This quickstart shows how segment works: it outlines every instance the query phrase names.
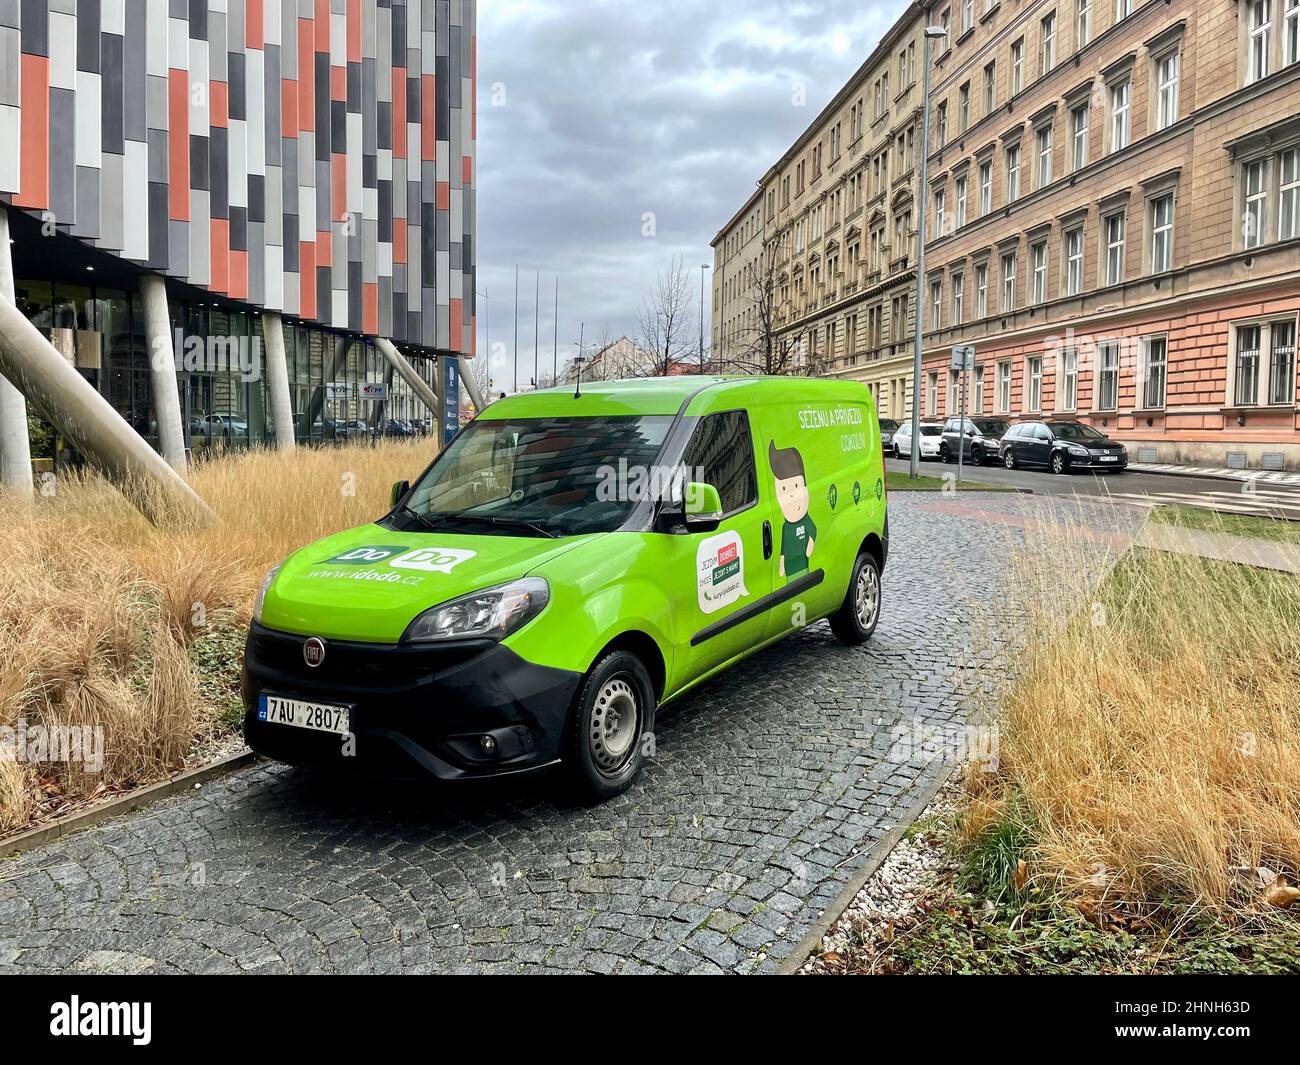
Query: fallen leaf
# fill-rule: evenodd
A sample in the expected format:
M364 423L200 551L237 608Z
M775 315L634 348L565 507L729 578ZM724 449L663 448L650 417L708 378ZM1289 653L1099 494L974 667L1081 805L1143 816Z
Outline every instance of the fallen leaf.
M838 963L841 959L840 953L833 952L827 952L820 955L820 960L827 963Z
M1027 866L1024 860L1019 859L1016 870L1012 878L1012 887L1017 892L1023 891L1025 886L1028 881L1028 873Z
M1288 908L1300 898L1300 888L1288 885L1283 877L1279 875L1273 884L1264 891L1264 898L1267 903L1278 908Z

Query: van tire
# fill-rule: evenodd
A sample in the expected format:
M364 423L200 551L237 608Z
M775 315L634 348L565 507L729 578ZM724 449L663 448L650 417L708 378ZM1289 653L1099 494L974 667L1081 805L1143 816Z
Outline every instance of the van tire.
M879 566L874 556L863 550L855 561L848 587L842 604L829 618L831 629L840 641L849 646L856 646L866 642L874 633L878 624L883 600Z
M654 686L644 665L636 655L624 650L616 650L602 656L589 671L576 699L567 736L563 759L571 783L581 798L590 801L603 801L626 791L639 773L643 762L643 739L653 724L656 700ZM620 728L631 728L631 733L620 733ZM635 715L629 724L628 713Z

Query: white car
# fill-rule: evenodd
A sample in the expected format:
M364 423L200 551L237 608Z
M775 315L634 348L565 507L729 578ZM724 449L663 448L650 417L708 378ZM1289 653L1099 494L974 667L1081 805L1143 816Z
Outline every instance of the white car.
M940 445L942 441L943 422L921 421L920 426L920 456L922 460L940 458ZM911 420L904 419L893 437L894 455L899 458L909 458L912 451Z

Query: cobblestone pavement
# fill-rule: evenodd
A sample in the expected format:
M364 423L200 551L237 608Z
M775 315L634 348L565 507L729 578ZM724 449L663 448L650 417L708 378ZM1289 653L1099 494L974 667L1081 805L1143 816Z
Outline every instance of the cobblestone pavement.
M976 650L983 643L967 624L949 624L963 601L976 600L974 615L994 620L1009 607L1001 590L1009 548L1022 534L1017 522L1045 506L1078 518L1082 504L1005 496L963 496L961 507L934 507L896 492L891 508L892 552L884 583L886 605L876 638L866 647L846 650L821 623L742 664L662 712L655 759L630 793L599 807L567 806L545 782L446 791L334 781L265 762L0 864L0 972L412 972L445 971L747 972L775 970L866 857L942 769L940 761L897 757L897 739L914 737L917 724L958 731L973 694L1006 673L1005 653ZM1111 529L1137 520L1132 511L1095 508L1085 522ZM1097 565L1104 547L1079 540L1078 556Z

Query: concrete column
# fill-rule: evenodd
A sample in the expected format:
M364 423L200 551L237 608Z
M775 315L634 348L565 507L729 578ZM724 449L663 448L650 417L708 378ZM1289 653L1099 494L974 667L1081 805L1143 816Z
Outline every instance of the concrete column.
M431 412L434 423L439 423L441 418L441 409L440 396L419 375L408 361L388 339L383 337L375 337L376 348L384 357L420 400Z
M159 449L165 460L183 476L187 470L187 459L170 319L165 282L158 274L146 274L141 276L140 287L145 319L145 332L149 356L150 374L155 416L158 429Z
M485 408L485 403L471 367L471 361L467 356L457 356L460 380L476 409L476 414L481 413Z
M0 480L18 498L29 502L33 496L33 479L26 403L23 395L8 378L0 376ZM8 219L5 208L0 204L0 296L12 305L16 302Z
M26 318L10 300L0 298L0 372L16 384L25 397L73 443L89 462L121 491L151 522L161 525L206 523L214 518L209 508L162 456L149 445Z
M277 446L281 450L293 450L295 446L295 434L283 329L279 313L266 311L262 315L264 363L264 372L270 399L272 426Z

